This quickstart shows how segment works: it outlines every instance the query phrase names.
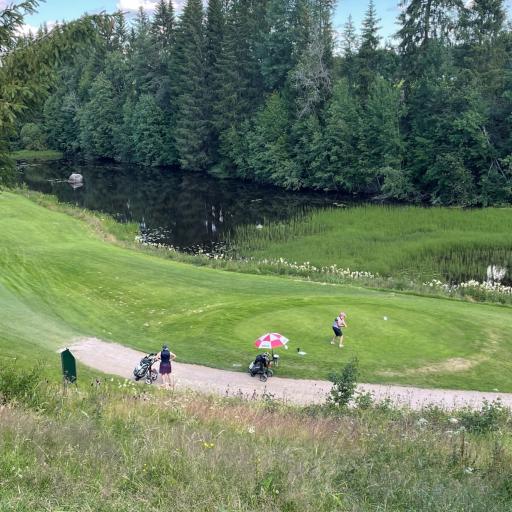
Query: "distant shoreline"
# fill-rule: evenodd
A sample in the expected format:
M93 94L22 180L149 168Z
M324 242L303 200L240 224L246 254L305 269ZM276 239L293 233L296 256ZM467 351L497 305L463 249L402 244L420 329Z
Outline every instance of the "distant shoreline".
M64 154L61 152L53 150L21 150L12 152L8 155L14 160L19 161L48 161L61 160L64 158Z

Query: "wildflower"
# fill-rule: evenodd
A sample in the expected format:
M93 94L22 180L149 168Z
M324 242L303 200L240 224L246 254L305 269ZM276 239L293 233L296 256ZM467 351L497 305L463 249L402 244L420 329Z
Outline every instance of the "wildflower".
M251 426L247 428L248 432L248 433L253 434L255 434L255 427L253 426Z
M419 420L418 418L417 425L420 427L424 427L428 424L428 420L424 418L420 418Z

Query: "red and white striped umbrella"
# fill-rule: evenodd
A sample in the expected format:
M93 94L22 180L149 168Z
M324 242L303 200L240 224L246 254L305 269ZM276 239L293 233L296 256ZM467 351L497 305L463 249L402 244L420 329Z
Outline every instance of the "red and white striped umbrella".
M286 344L290 341L285 337L278 333L267 333L256 340L254 344L257 348L262 349L274 349L283 346L286 348Z

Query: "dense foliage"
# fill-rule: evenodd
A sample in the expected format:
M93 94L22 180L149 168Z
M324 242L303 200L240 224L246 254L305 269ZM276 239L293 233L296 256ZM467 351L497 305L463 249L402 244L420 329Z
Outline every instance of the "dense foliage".
M85 16L76 21L55 28L50 32L42 28L36 37L23 38L18 36L23 24L24 16L34 12L40 2L36 0L27 0L20 2L8 2L0 11L0 184L11 182L13 177L13 166L7 154L7 140L17 132L20 145L25 149L33 150L44 149L47 127L35 122L57 78L55 70L58 65L64 65L72 57L111 25L113 17L103 15Z
M107 29L97 29L94 43L71 62L57 67L53 89L44 106L23 121L39 125L51 148L88 157L111 159L150 166L175 164L192 171L213 170L217 173L295 189L310 188L341 191L362 197L375 197L449 205L502 204L512 201L512 37L504 0L403 0L396 37L384 45L379 33L379 20L372 0L359 33L350 19L337 46L332 21L335 0L209 0L206 10L200 0L188 0L178 17L170 1L161 0L152 18L141 10L132 24L119 14Z

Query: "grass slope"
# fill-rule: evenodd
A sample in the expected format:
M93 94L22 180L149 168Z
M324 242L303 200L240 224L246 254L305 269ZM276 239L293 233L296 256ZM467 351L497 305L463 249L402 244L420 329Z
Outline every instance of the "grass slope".
M512 316L510 308L375 291L352 287L329 286L280 278L229 273L177 263L103 242L83 223L66 215L45 209L16 194L2 193L0 197L0 310L0 346L5 356L40 357L53 360L52 352L75 336L93 335L149 351L168 341L181 360L224 368L247 364L255 353L251 342L260 334L275 329L291 338L291 351L281 351L283 364L279 370L280 375L325 378L353 356L359 357L363 380L468 389L511 391ZM331 321L340 309L348 311L347 348L342 351L329 345ZM304 359L296 354L297 346L309 354Z
M290 512L482 512L510 512L512 501L511 479L512 473L510 415L500 412L494 421L484 433L466 433L453 425L453 419L433 409L422 411L421 416L408 412L376 409L323 413L320 409L296 410L279 406L276 402L254 403L185 394L172 395L147 387L106 382L63 396L57 387L38 385L29 399L30 407L0 407L0 512L138 512L142 510L185 512L245 512L263 510ZM469 428L478 417L460 413L458 421Z
M10 156L12 159L22 161L44 161L61 160L63 157L63 153L58 151L52 150L21 150L10 153Z
M303 262L308 261L317 266L328 266L336 263L339 267L396 276L404 275L423 279L438 278L458 281L474 277L485 278L488 265L495 264L507 267L512 273L512 208L494 208L467 210L446 208L397 207L382 206L363 206L345 209L328 209L315 212L302 219L297 219L281 224L270 224L261 229L251 226L245 226L238 229L232 240L240 255L258 258L284 258L290 261Z

